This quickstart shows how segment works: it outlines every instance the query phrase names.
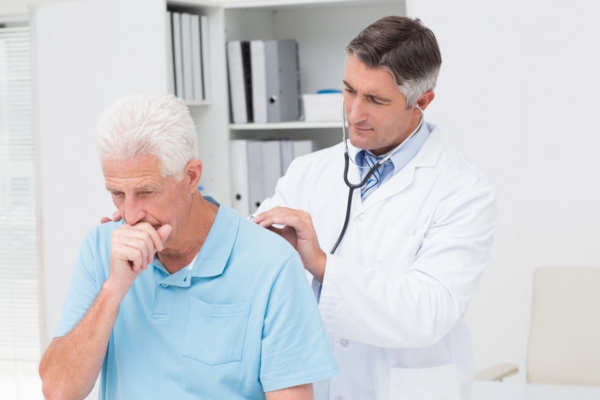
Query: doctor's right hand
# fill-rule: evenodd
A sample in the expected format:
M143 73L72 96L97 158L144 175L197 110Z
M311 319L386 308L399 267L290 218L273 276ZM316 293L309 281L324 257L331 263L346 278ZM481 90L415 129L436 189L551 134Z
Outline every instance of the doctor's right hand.
M102 224L105 223L115 221L115 222L121 220L122 217L118 210L113 213L112 219L108 217L105 216L101 217L100 223Z
M163 250L163 244L173 229L170 225L164 225L157 229L147 222L141 222L132 226L125 224L121 226L113 232L111 242L110 275L106 282L122 300L129 290L134 281L153 261L156 253Z
M261 226L270 230L278 234L288 241L298 252L307 271L313 275L319 282L323 282L327 259L327 255L321 248L313 225L311 216L308 212L284 207L275 207L255 216L252 220ZM272 225L285 225L280 229Z

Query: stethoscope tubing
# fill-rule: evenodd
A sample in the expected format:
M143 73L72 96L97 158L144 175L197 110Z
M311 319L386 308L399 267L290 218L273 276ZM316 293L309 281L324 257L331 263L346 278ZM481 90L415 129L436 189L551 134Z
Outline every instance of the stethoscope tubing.
M394 149L388 153L386 157L380 161L376 162L370 169L362 180L356 184L351 183L348 178L349 166L350 162L349 157L349 151L347 142L345 104L344 101L342 106L343 124L342 128L343 132L343 141L345 146L344 159L345 164L343 177L346 185L348 186L349 190L346 213L343 226L339 236L329 254L334 254L345 234L347 227L348 227L353 195L354 190L363 187L380 166L402 147L422 126L424 120L423 115L423 111L417 104L417 107L422 113L420 121L418 125L408 137Z

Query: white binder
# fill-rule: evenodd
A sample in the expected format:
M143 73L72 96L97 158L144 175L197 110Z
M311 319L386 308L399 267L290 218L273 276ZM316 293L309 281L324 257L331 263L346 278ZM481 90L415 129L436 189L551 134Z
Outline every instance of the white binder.
M248 140L233 140L230 142L231 156L231 173L233 198L232 203L233 207L241 216L246 217L250 214L249 178L248 163Z
M200 15L191 15L191 39L192 61L193 92L193 101L203 101L202 65L201 60L201 49L200 26Z

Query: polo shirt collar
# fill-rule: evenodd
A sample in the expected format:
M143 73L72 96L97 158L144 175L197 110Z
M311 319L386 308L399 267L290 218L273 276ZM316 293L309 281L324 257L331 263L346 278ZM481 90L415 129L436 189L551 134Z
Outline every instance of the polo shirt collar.
M215 220L204 243L201 248L192 269L191 274L194 277L212 277L222 274L227 263L237 236L240 218L238 214L233 210L221 205L211 196L204 196L205 200L219 206Z
M391 161L395 171L396 172L402 169L419 151L429 136L431 130L429 125L425 120L417 132L407 140L405 144L397 151L393 153L389 160ZM361 166L365 165L364 158L364 154L365 150L360 149L353 146L348 139L349 155L354 160L355 164ZM385 157L387 153L380 156L381 157ZM368 152L373 155L369 150Z
M239 224L239 215L233 210L221 205L211 196L206 195L204 198L211 203L219 206L215 220L212 225L206 239L194 261L191 271L186 267L179 271L160 280L160 283L184 287L190 286L190 280L185 276L198 277L213 277L222 274L226 265L233 247L237 235ZM165 272L167 272L165 268L156 257L153 264Z

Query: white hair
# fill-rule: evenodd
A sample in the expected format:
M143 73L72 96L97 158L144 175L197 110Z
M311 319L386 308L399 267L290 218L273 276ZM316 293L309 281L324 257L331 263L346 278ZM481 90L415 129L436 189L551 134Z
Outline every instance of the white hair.
M96 131L96 143L101 160L112 159L133 159L151 155L158 158L162 175L180 181L183 177L185 165L190 161L196 158L197 150L197 137L194 124L187 107L182 100L172 95L149 94L124 96L118 99L105 110L98 123Z
M387 66L383 66L380 68L386 70L392 74L395 83L398 89L406 98L406 102L407 104L406 109L410 109L414 106L421 95L428 91L433 91L435 88L437 79L439 72L439 67L421 77L416 79L403 80L403 84L399 84L396 74Z

